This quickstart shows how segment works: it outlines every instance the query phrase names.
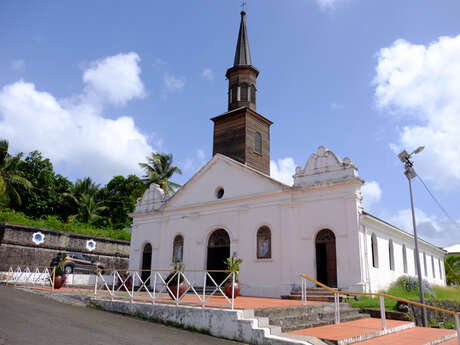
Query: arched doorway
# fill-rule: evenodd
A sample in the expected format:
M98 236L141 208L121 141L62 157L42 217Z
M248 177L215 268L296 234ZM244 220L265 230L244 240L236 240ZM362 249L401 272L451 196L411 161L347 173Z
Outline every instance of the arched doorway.
M226 259L230 256L230 238L226 230L222 229L216 229L211 235L208 242L207 257L207 270L225 270L226 268L224 261ZM225 278L227 274L215 272L210 274L217 284L220 284ZM213 285L209 280L208 285Z
M150 243L146 243L143 250L142 261L142 271L143 269L141 276L142 281L145 282L148 278L152 272L148 272L151 270L152 252L152 247ZM148 271L143 271L146 270Z
M334 233L328 229L324 229L317 233L315 242L316 252L316 256L317 278L318 281L331 287L337 287L337 275L336 252L336 241Z

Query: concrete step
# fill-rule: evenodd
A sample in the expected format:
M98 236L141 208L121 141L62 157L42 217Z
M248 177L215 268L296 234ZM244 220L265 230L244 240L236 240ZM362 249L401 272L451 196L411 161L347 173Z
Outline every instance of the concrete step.
M334 304L326 303L328 304L321 304L302 306L277 307L256 309L254 310L255 316L272 318L270 317L296 316L299 316L309 314L318 314L333 313L335 309L334 308ZM341 312L356 310L347 303L340 303L340 308Z
M345 345L359 343L364 345L369 341L373 341L377 339L384 340L383 342L376 342L371 344L389 345L402 343L403 338L405 344L416 345L411 342L407 342L405 338L399 336L399 334L410 329L415 327L415 324L411 322L387 320L387 326L384 331L381 327L381 320L373 318L365 318L347 322L343 320L340 324L335 324L324 326L299 330L295 331L289 334L296 334L297 336L314 337L318 338L328 344ZM395 334L397 337L390 341L383 339L389 334Z
M333 294L323 295L316 294L314 295L307 295L307 301L315 301L332 303L336 300L335 299ZM294 300L301 300L301 295L283 295L282 294L281 299ZM340 300L341 302L345 301L346 297L342 296L340 296Z
M335 313L324 313L326 314L312 315L294 316L278 318L274 317L270 319L270 324L280 326L282 331L285 332L301 329L323 326L329 325L334 323L335 319ZM343 312L340 316L342 322L357 320L370 317L365 314L361 314L356 311L349 311Z

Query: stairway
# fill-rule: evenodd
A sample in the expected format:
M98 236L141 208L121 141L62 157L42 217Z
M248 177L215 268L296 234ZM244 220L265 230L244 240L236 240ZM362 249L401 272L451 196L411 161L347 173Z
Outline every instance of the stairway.
M334 293L330 292L323 288L317 287L312 288L307 288L306 293L307 301L333 302L334 302ZM281 296L282 299L301 300L301 291L297 290L293 290L289 295L285 295ZM344 301L345 298L342 296L340 296L341 301Z
M309 341L313 337L321 340L323 344L333 345L346 345L350 344L365 345L391 345L395 344L414 345L433 345L437 344L448 345L457 345L456 331L452 330L418 327L412 322L392 320L387 320L386 329L382 331L381 324L381 320L376 318L365 318L359 320L344 322L332 325L309 328L290 332L283 335L293 339Z
M259 318L268 318L268 323L272 326L280 326L282 332L286 332L296 330L333 324L335 315L334 312L334 304L325 303L327 304L321 304L302 306L276 307L272 308L255 309L254 312L255 316ZM349 321L370 317L366 314L360 314L357 309L352 308L348 303L340 303L340 317L342 321Z

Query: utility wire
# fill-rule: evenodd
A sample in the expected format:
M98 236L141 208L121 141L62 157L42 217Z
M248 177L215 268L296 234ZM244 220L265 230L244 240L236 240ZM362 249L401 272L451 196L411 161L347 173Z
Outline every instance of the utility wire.
M417 176L420 181L428 193L448 219L460 230L460 224L452 218L446 210L430 190L421 177L417 174Z

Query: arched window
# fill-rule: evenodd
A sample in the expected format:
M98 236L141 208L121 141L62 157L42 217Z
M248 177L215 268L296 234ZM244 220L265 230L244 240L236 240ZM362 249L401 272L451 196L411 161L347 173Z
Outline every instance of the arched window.
M431 258L432 262L432 266L433 278L436 278L435 269L434 257L432 256Z
M243 101L248 101L248 84L243 83L243 84L240 85L240 100Z
M372 233L371 238L372 260L372 263L374 268L378 268L378 251L377 238L375 234L376 233Z
M418 263L419 263L417 259L418 259L417 256L415 248L413 249L414 261L414 271L416 275L418 271L417 272L417 267Z
M403 265L403 267L404 273L408 273L407 258L407 252L406 247L403 243L402 249Z
M231 96L231 103L233 103L237 101L238 87L237 85L233 85L231 88L230 92Z
M389 243L389 262L390 270L394 271L395 270L394 255L394 249L393 242L390 238Z
M424 272L425 276L428 276L427 270L427 266L426 253L423 253L424 268Z
M183 253L184 241L182 236L181 235L177 235L174 239L173 246L173 262L176 263L176 262L181 263L183 262Z
M262 136L260 132L256 132L255 134L254 141L255 139L254 146L254 151L257 153L262 154Z
M257 259L270 259L271 257L271 233L270 229L266 226L263 226L257 230Z
M442 268L441 259L438 259L439 267L439 273L441 274L439 274L441 281L443 278L443 273Z
M251 85L250 88L250 103L251 103L255 104L256 102L256 89L254 85Z

